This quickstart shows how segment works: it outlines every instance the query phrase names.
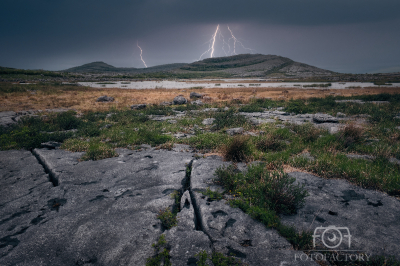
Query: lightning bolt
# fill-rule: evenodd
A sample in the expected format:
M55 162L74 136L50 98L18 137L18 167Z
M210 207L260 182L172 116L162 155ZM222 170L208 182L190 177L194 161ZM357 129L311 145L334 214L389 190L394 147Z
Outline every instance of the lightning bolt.
M250 48L246 48L234 35L230 28L229 27L228 25L228 29L230 32L232 37L229 40L233 39L234 42L233 47L233 54L237 55L236 54L236 43L238 43L246 50L255 51L255 50Z
M144 60L143 61L142 52L143 54L142 48L138 45L138 41L137 44L137 46L140 50L140 56L141 60L147 69L147 66Z
M215 48L214 49L215 45L215 42L217 34L219 30L219 23L215 32L209 42L210 43L209 48L209 49L202 54L199 58L199 62L203 56L204 55L209 52L211 51L211 58L213 58L213 56Z
M221 40L222 37L223 44L222 49L224 52L226 57L227 55L228 57L228 54L230 51L230 47L229 43L225 42L225 38L221 31L219 31L219 36ZM225 44L227 45L229 49L228 53L226 52L225 48Z

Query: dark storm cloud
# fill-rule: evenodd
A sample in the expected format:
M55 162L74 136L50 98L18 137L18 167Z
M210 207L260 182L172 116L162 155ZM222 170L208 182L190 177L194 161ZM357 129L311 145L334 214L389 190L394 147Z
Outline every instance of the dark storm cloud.
M388 55L395 47L394 43L399 43L398 27L391 25L399 22L400 0L278 0L274 1L254 0L121 0L115 1L101 0L0 0L0 65L23 68L36 68L61 69L97 60L104 60L119 66L131 66L133 48L138 39L145 46L150 65L154 64L178 62L192 62L205 47L194 47L197 42L205 42L216 24L248 25L248 29L252 27L253 36L245 36L259 42L252 45L262 47L256 50L262 53L277 52L284 56L295 49L301 50L310 46L312 40L318 40L317 35L325 34L329 27L345 27L358 24L365 25L354 32L349 31L348 35L339 34L341 39L345 36L352 38L355 33L361 41L372 36L370 28L377 32L376 28L369 25L381 25L385 34L381 40L392 45L386 49ZM271 43L268 50L264 49L266 41L264 37L267 31L273 32L281 27L285 29L279 32L280 40L297 41L287 34L296 34L296 29L303 30L308 34L308 27L322 27L309 36L310 41L303 39L293 47L287 46L287 50L273 49L273 45L282 46L278 43ZM350 47L344 54L350 55L359 47ZM375 39L375 45L370 44L371 49L381 46ZM379 68L394 67L391 65L383 65ZM330 49L331 57L336 52ZM393 57L398 59L399 54Z

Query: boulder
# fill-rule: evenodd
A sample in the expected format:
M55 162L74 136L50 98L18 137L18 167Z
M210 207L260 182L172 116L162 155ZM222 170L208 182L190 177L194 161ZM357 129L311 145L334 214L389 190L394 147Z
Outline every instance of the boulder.
M100 96L96 101L97 102L113 102L114 100L114 98L113 97L109 97L105 95L104 96Z
M202 98L203 96L204 95L195 92L191 92L190 95L190 97L191 99L196 98Z
M173 104L176 105L180 105L185 104L187 103L187 99L185 98L181 95L177 96L173 99Z
M133 110L140 110L146 108L147 105L145 104L134 104L133 106L132 104L130 108Z

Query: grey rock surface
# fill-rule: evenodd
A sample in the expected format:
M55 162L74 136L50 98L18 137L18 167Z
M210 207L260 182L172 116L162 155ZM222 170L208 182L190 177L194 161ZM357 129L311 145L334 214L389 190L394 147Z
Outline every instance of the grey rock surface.
M114 100L114 98L113 97L109 97L106 95L102 96L101 96L97 98L96 102L113 102Z
M11 151L1 152L1 186L0 210L2 219L0 225L0 265L85 265L144 265L146 259L152 255L153 249L151 245L156 241L163 230L160 222L156 217L159 210L172 206L173 200L170 195L173 191L182 189L185 178L186 164L190 162L192 154L188 153L159 150L149 150L141 152L119 149L120 156L99 161L78 162L79 156L60 150L38 150L36 152L52 172L56 174L60 181L57 186L53 186L43 168L32 154L26 151Z
M176 105L180 105L185 104L187 103L187 99L180 95L178 96L176 96L173 100L173 104Z
M335 249L340 250L358 250L363 251L370 255L377 255L394 256L400 260L400 243L397 238L400 233L400 200L383 193L376 191L364 189L350 184L345 180L339 179L323 179L310 174L298 172L288 174L295 178L300 184L304 184L306 189L310 194L306 199L305 206L299 210L297 215L291 215L281 216L282 222L288 225L292 225L299 230L309 230L316 233L316 248L328 249L323 243L321 237L327 226L336 226L337 230L341 231L342 235L348 235L345 228L348 228L351 236L350 245L350 249L348 238L344 237L341 244ZM338 242L330 242L325 239L325 243L332 246Z

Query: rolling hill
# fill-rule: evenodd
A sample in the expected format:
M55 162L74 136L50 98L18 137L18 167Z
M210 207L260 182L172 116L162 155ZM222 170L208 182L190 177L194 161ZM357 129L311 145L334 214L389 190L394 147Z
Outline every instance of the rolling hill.
M278 78L302 78L325 77L337 74L337 73L295 61L285 57L274 55L250 54L242 54L238 55L224 57L210 58L188 64L182 63L169 64L156 66L145 68L123 68L117 67L101 62L94 62L67 69L61 72L78 73L91 73L124 74L138 74L153 73L176 74L205 75L216 76L220 74L225 77L255 77Z
M242 54L226 57L210 58L199 61L183 66L178 70L174 70L174 72L201 72L208 71L212 72L217 71L231 74L234 77L304 77L329 76L336 73L332 71L322 69L302 63L297 62L285 57L274 55L250 54Z
M64 70L61 72L80 73L126 73L137 74L144 73L161 72L179 68L188 64L184 63L178 63L161 65L145 68L125 68L115 67L104 62L98 61L99 62L94 62L75 67Z

